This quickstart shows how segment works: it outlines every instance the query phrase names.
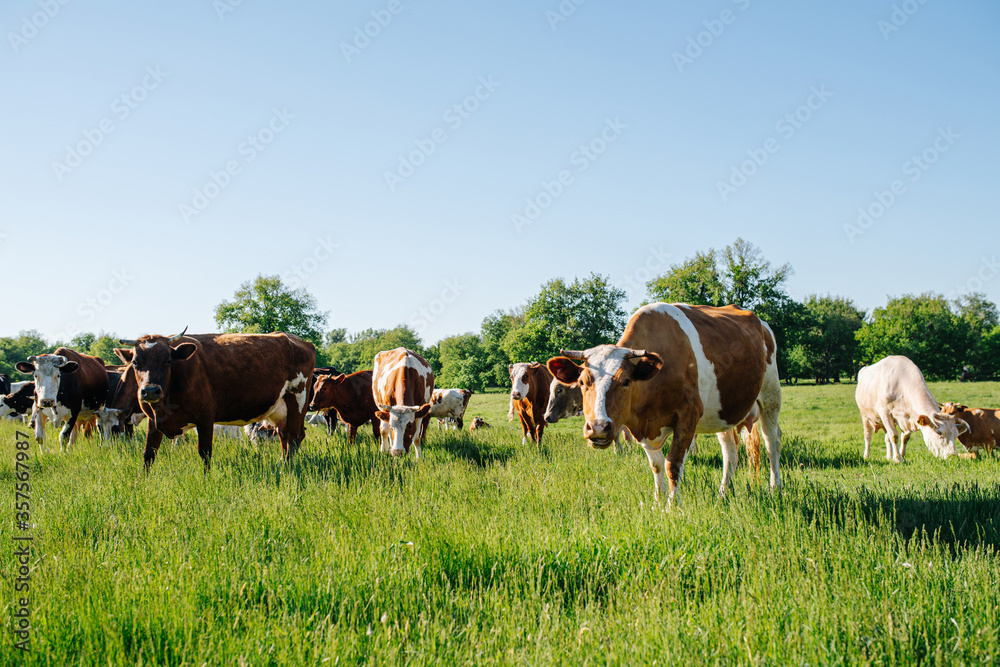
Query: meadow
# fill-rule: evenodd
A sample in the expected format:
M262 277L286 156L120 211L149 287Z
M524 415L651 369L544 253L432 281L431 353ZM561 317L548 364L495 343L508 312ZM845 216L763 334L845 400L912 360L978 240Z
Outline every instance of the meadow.
M15 423L0 421L0 470L2 613L7 622L0 646L0 665L67 665L574 664L808 664L813 665L976 664L1000 662L1000 463L996 458L938 461L914 434L903 466L886 463L880 436L866 463L852 385L784 387L781 494L768 490L766 466L758 476L741 464L727 498L717 498L722 462L715 437L703 437L687 464L680 510L655 501L648 462L637 446L623 454L586 448L579 417L546 429L544 446L521 445L520 429L506 420L507 394L475 394L466 416L483 415L494 427L477 433L430 430L423 461L391 459L377 451L367 426L350 448L341 429L331 438L314 425L294 462L281 463L278 444L217 439L211 475L203 476L193 437L175 446L164 444L148 478L141 470L142 436L107 447L82 438L70 453L61 453L50 429L44 454L31 444L31 531L35 538L31 574L31 644L27 654L13 649ZM1000 383L932 383L937 399L1000 406Z

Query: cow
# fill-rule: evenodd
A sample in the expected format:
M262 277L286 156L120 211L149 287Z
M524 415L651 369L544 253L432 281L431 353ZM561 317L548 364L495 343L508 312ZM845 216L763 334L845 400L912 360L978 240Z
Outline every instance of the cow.
M776 357L776 342L772 330L752 312L732 306L719 307L656 303L641 307L632 315L617 345L601 345L582 351L564 351L546 363L553 376L565 384L582 388L585 436L591 448L607 449L621 428L627 428L644 449L652 470L657 497L668 494L668 504L680 504L678 486L689 447L698 433L715 433L722 447L723 473L719 494L724 496L739 456L734 431L757 407L770 462L770 486L777 491L782 486L779 467L781 390ZM662 451L668 435L673 435L668 453Z
M243 432L253 445L258 445L266 441L270 441L280 439L277 430L273 427L264 422L254 422L243 426Z
M466 389L436 389L432 396L430 416L437 419L439 429L447 422L451 422L454 428L460 430L464 428L464 415L473 392Z
M485 428L489 428L492 426L484 420L481 416L476 416L472 419L469 431L470 433L476 430Z
M339 375L340 371L331 366L323 366L314 368L313 373L313 380L311 384L308 399L309 403L312 404L319 379L321 375ZM326 426L328 435L332 437L338 424L338 420L337 413L330 409L326 408L319 411L325 421L323 422ZM315 423L311 421L308 423Z
M557 379L553 377L549 389L549 397L543 420L548 424L554 424L564 418L581 415L583 407L582 390L578 387L564 385ZM624 450L620 438L625 437L626 442L635 442L627 429L623 428L615 435L614 444L616 452L620 453Z
M320 374L313 385L314 395L309 410L326 410L343 421L348 425L348 443L353 445L359 428L371 421L374 440L379 441L379 420L376 416L377 408L373 394L372 383L373 372L366 370L350 374Z
M0 418L18 416L24 418L30 415L34 407L34 394L35 386L33 382L27 381L28 382L11 383L11 393L0 397Z
M905 460L906 445L909 434L919 429L923 434L926 445L933 455L942 459L957 455L955 442L961 433L968 431L968 424L952 415L942 412L927 386L920 369L906 356L888 356L876 363L859 369L855 396L862 420L864 436L864 458L869 459L872 436L881 428L885 431L886 459L898 463ZM897 424L904 435L898 444Z
M522 434L522 444L526 444L529 438L540 446L545 425L544 415L549 401L549 390L553 377L549 369L537 362L517 363L509 365L509 373L512 384L510 397L514 410L520 419Z
M383 450L394 456L404 456L413 446L417 459L421 458L421 443L430 420L431 401L434 389L434 375L430 366L421 355L402 347L393 350L380 352L375 356L372 383L373 398L378 408L376 416L380 421L379 428Z
M138 394L138 383L131 365L116 367L106 367L109 380L109 397L105 407L97 412L98 426L102 440L107 441L114 435L123 434L128 437L134 436L134 425L144 417L140 409ZM129 351L115 347L115 354L128 356Z
M944 414L951 415L964 422L968 425L968 431L959 435L959 441L969 452L975 452L981 449L985 449L987 453L992 454L1000 442L1000 410L988 408L970 408L965 405L949 402L942 405L941 410Z
M10 378L5 374L0 374L0 396L6 395L12 392Z
M186 335L186 330L172 337L147 335L135 340L121 339L120 344L131 347L120 356L131 365L136 376L140 408L149 420L143 464L148 473L163 437L176 438L190 424L198 431L198 449L207 475L211 467L213 428L215 423L242 425L264 420L277 428L281 442L283 459L291 459L305 436L304 420L307 406L307 396L315 360L315 349L312 344L288 333L255 334L221 333Z
M33 418L35 423L35 437L40 446L44 441L44 426L47 418L52 419L54 426L64 422L59 438L62 451L73 445L76 438L75 426L79 419L87 420L106 403L108 392L108 380L102 359L61 347L52 354L34 355L14 366L22 373L33 376L36 396Z

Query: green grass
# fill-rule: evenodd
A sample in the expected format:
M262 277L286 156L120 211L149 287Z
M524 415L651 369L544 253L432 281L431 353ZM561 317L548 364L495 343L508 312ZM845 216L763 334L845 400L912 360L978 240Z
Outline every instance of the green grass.
M506 422L507 395L474 395L467 415L483 415L494 428L471 435L431 430L422 462L393 460L377 452L366 428L355 448L313 426L296 461L282 465L278 445L217 440L213 472L204 478L193 438L178 446L164 445L148 479L141 472L141 439L108 447L82 439L71 453L59 453L50 430L45 454L31 445L35 556L31 575L33 640L27 656L13 649L9 625L0 641L0 665L62 665L427 663L462 664L651 664L654 660L698 664L996 664L1000 659L1000 461L935 460L915 434L904 466L885 463L879 439L871 462L862 461L861 428L850 385L790 387L784 390L782 471L786 488L776 497L766 488L766 469L758 478L741 466L727 500L716 498L722 463L715 438L705 437L687 465L681 510L668 511L653 499L651 473L639 448L622 455L585 448L579 417L547 429L545 447L522 446L519 428ZM2 612L8 620L13 610L14 424L0 421L0 499L7 516L0 520ZM1000 406L1000 383L931 385L937 399Z

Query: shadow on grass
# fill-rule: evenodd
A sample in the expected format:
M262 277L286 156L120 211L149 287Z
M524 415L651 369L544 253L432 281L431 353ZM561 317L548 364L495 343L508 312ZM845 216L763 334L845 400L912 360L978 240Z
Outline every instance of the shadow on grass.
M944 487L938 486L922 489L923 497L885 496L863 487L857 495L850 495L813 486L809 494L816 500L800 504L800 508L806 519L820 526L828 525L841 528L863 521L878 525L889 525L906 541L921 536L947 545L953 557L966 550L984 547L995 552L1000 550L1000 484L984 487L974 483Z
M489 442L480 441L459 433L452 434L447 432L436 436L425 448L443 451L451 455L468 461L482 468L504 463L515 457L517 453L514 448L506 444L497 446Z

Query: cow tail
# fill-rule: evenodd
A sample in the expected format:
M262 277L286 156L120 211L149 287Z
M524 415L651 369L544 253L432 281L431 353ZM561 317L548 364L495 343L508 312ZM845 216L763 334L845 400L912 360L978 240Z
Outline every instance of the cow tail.
M760 427L757 422L760 420L754 420L746 432L743 439L746 447L749 463L755 475L760 474L761 464L761 442Z

